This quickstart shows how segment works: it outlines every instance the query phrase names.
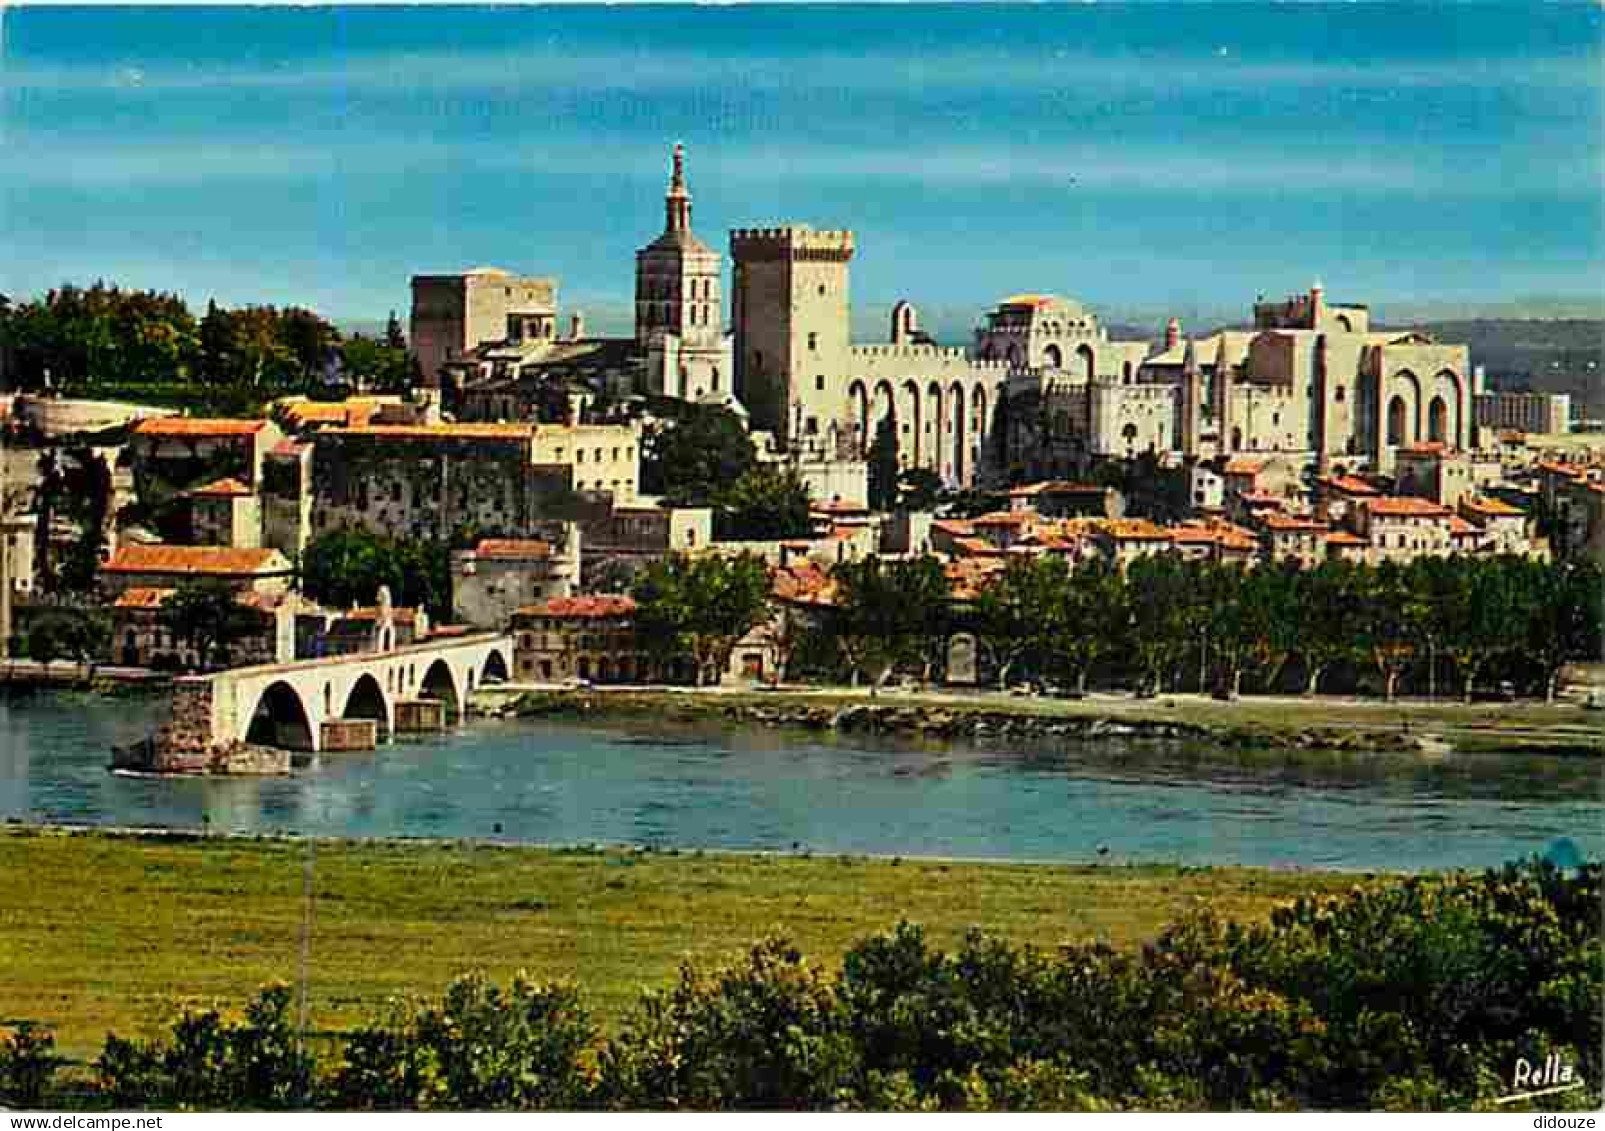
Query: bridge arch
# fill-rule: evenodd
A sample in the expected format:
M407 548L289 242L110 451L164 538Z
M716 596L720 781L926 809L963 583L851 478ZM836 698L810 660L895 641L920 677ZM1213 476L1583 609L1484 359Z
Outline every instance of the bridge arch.
M263 689L245 720L244 731L239 738L248 743L294 750L313 751L318 750L318 734L313 715L293 685L288 680L276 680Z
M378 739L387 740L393 732L393 713L390 702L379 682L372 673L363 673L352 685L347 695L341 717L347 719L373 719L378 725Z
M464 695L456 675L444 658L437 658L428 666L418 687L418 697L437 700L446 704L446 716L453 721L461 720L463 712Z
M502 650L497 648L491 648L486 656L478 683L482 686L492 683L505 683L511 678L510 665L506 656Z

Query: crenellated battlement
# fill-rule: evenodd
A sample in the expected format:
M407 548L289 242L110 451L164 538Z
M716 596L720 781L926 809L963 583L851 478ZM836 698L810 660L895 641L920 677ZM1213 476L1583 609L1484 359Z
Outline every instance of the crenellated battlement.
M854 233L850 230L817 230L805 224L763 228L739 228L730 230L730 245L732 258L748 260L777 259L846 261L852 257L855 247Z

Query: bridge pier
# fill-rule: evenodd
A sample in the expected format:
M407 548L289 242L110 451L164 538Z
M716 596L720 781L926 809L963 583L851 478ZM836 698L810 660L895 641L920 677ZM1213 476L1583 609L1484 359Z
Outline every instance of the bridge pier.
M309 752L372 749L397 733L434 733L463 720L469 692L482 683L487 672L499 675L511 669L512 639L508 636L484 634L421 643L387 651L236 669L176 681L171 714L150 744L146 768L159 772L228 772L229 758L260 746Z

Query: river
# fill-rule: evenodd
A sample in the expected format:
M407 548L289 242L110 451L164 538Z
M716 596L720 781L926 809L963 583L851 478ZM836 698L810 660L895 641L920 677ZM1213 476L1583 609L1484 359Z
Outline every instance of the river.
M640 724L612 727L527 721L476 721L448 735L325 758L284 779L133 778L107 772L109 747L148 734L163 702L43 694L0 701L0 819L40 822L372 837L475 837L550 844L623 843L654 846L1030 860L1232 864L1373 870L1481 867L1536 853L1565 837L1593 859L1605 848L1601 771L1596 760L1455 755L1435 763L1404 755L1305 761L1204 759L1196 750L1099 744L1018 746L1009 743L930 746L751 729L656 730Z

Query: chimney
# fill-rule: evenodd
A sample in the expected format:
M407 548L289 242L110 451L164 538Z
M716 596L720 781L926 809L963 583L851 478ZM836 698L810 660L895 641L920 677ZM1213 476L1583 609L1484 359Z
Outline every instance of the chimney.
M1179 318L1171 317L1167 324L1165 338L1165 348L1167 352L1173 349L1179 344L1181 329Z
M584 339L585 325L583 312L576 311L571 316L571 340L578 341Z

